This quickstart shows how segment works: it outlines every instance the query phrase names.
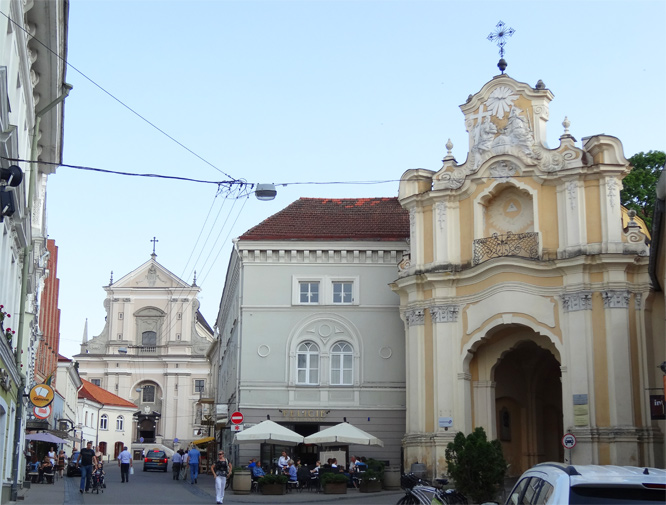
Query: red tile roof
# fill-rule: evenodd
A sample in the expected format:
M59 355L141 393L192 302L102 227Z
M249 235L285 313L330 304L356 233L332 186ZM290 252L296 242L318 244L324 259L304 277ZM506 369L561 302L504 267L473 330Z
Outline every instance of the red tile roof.
M92 400L104 405L134 408L138 408L135 404L107 391L104 389L82 378L83 387L79 390L78 397Z
M346 199L300 198L281 211L271 216L242 235L240 240L370 240L393 241L404 240L409 237L409 213L403 209L396 198L364 198Z
M58 354L57 361L60 362L71 362L72 360L60 354Z

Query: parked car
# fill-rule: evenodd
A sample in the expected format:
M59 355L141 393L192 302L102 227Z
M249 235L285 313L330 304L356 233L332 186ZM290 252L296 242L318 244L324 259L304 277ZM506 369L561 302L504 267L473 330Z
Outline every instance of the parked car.
M566 465L562 463L541 463L526 471L519 479L506 500L506 505L526 504L531 505L576 505L583 504L588 505L605 504L630 505L666 503L666 470L654 468L622 466L578 465Z
M69 459L67 464L66 477L81 476L81 472L80 468L76 464L78 460L80 452L78 451L72 453L72 455Z
M157 449L151 449L146 453L143 464L143 471L152 470L162 470L163 472L167 472L168 462L168 458L165 452L161 450Z

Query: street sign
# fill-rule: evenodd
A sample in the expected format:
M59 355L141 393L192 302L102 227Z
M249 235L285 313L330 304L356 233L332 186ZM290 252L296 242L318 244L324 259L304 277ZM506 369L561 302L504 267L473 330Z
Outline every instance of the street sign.
M568 449L572 449L576 444L576 438L573 434L569 433L567 433L563 436L562 440L562 444L564 448Z
M438 422L439 427L445 428L449 428L453 426L453 419L450 417L439 417Z
M237 425L242 423L244 418L243 414L241 412L237 411L231 415L230 419L233 424Z
M33 410L33 413L36 418L41 419L47 419L50 415L52 410L51 405L48 405L44 407L39 407L35 406Z
M232 428L232 432L239 432L243 431L244 426L241 424L236 424L231 427Z

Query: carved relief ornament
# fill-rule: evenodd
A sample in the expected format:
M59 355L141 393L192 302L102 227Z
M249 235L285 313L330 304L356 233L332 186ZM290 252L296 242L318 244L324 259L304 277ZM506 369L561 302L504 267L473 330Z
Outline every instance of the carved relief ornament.
M571 312L585 310L592 310L592 293L588 291L583 292L573 293L566 293L561 296L563 308L565 312Z
M405 317L407 324L409 327L413 326L417 326L424 325L424 309L413 309L405 312Z
M441 323L456 322L458 318L459 309L459 305L444 305L440 306L430 307L430 312L433 322L437 323Z
M617 290L610 290L601 292L604 303L604 308L628 308L629 304L630 297L630 293L625 290L621 291Z

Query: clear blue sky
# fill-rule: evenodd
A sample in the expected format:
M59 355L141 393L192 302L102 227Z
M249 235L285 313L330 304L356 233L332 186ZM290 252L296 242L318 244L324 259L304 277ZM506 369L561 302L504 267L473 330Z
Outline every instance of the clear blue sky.
M621 139L627 158L639 151L666 150L666 3L662 1L557 1L471 2L399 0L351 1L131 1L70 0L69 63L116 97L223 172L252 183L278 183L392 180L380 185L282 185L274 202L216 197L216 186L101 174L62 167L48 179L48 232L59 247L61 353L68 356L78 353L86 317L91 337L100 333L105 325L103 303L111 269L116 281L150 258L152 236L158 237L157 261L189 282L196 268L204 316L214 325L233 238L300 197L397 196L399 177L409 168L439 169L450 137L459 163L465 161L467 136L459 106L497 73L498 47L485 39L500 19L516 30L506 45L507 74L532 86L541 78L556 97L550 106L549 146L557 146L565 114L571 122L570 133L579 139L602 132ZM128 172L161 174L222 181L228 177L171 141L70 68L66 80L74 85L65 109L64 163Z

